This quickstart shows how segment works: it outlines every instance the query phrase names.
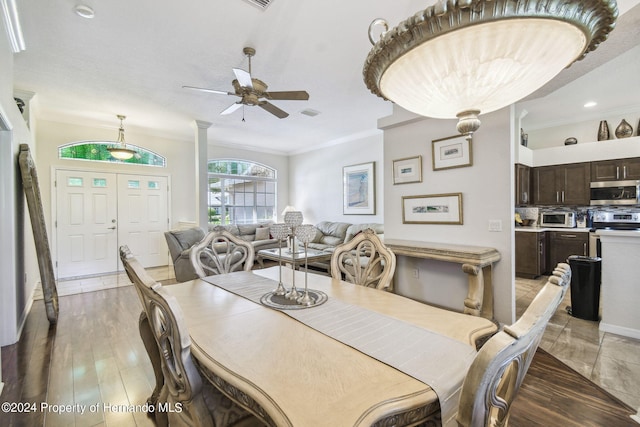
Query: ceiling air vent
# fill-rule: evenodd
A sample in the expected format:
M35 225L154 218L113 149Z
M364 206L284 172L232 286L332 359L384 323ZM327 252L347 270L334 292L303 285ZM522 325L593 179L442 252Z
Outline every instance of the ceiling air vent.
M313 117L314 117L321 113L320 112L312 109L305 109L300 112L301 114Z
M273 0L244 0L247 2L263 10L267 10L265 9L271 4Z

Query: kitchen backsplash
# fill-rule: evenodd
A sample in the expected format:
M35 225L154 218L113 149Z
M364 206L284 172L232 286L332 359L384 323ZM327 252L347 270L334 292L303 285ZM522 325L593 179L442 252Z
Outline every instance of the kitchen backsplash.
M515 213L518 213L522 219L530 219L536 221L531 226L535 226L539 225L540 215L543 212L553 211L576 212L576 222L580 225L582 222L587 228L592 226L593 213L599 211L633 212L640 212L640 207L635 206L633 207L626 206L622 207L609 206L605 207L604 206L600 207L593 206L570 208L558 206L546 206L542 207L521 207L515 208Z

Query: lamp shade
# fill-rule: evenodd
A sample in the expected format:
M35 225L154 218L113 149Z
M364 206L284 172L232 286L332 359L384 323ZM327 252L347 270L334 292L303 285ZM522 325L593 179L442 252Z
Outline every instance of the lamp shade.
M124 147L120 147L116 146L115 147L111 147L107 148L111 156L119 160L127 160L132 158L136 153L136 151Z
M365 83L373 93L391 101L412 112L434 118L460 118L458 129L461 133L473 132L479 125L477 114L492 112L509 105L537 90L565 68L598 46L614 27L618 12L615 1L527 0L450 0L441 1L406 20L390 31L385 32L370 52L363 69Z

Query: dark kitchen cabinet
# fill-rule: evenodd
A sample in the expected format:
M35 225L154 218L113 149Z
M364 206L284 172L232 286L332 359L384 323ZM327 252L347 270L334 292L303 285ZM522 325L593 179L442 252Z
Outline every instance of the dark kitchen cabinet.
M640 158L628 158L624 159L620 159L600 161L591 162L591 181L606 181L629 180L640 180Z
M574 255L589 256L589 232L556 231L547 232L549 240L549 257L548 264L550 271L560 262L566 263L569 256Z
M527 205L531 203L531 168L525 165L519 164L515 164L515 177L516 181L515 190L516 191L515 198L515 202L516 206Z
M533 177L534 203L540 205L589 205L590 201L590 163L575 163L571 164L538 167L534 168Z
M546 232L519 232L515 231L515 255L516 275L521 277L530 278L535 278L546 272Z

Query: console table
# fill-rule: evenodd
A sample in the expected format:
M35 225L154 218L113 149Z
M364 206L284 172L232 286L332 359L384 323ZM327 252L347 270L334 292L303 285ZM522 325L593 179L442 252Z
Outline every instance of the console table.
M462 265L462 271L468 275L468 293L464 303L464 313L484 317L488 319L493 319L492 269L494 263L501 259L501 255L495 248L464 245L449 244L385 238L383 243L397 255L458 263Z

